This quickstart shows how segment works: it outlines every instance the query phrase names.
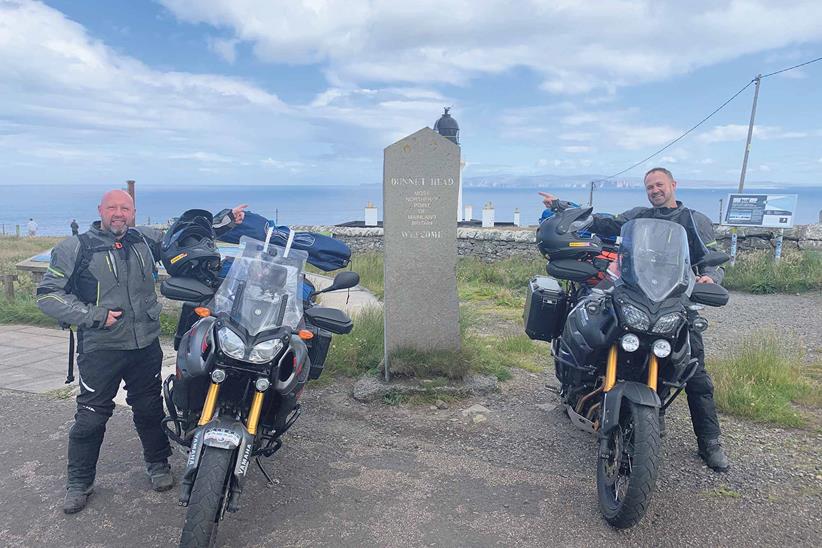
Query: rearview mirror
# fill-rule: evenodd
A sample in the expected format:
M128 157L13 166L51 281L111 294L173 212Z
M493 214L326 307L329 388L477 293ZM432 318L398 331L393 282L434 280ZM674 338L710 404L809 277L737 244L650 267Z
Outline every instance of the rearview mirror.
M359 274L352 271L345 271L337 274L329 287L314 293L316 295L327 292L343 289L347 289L356 286L360 280Z
M332 284L327 290L330 291L342 289L347 289L356 286L360 280L359 274L352 271L345 271L339 273L336 275Z

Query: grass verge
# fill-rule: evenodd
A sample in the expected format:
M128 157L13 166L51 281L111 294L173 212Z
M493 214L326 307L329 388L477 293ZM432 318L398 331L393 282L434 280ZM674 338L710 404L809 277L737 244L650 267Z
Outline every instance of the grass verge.
M493 375L499 380L511 379L511 368L519 368L534 372L542 370L537 364L543 351L539 346L524 335L501 337L478 336L469 333L468 329L478 320L478 316L469 308L463 306L460 316L460 329L462 333L462 348L459 352L432 351L428 352L410 349L397 350L392 356L391 366L394 373L428 379L460 378L469 372ZM326 362L327 372L352 376L365 373L380 374L384 351L382 309L370 308L359 313L354 319L354 328L349 335L335 336Z
M0 274L17 274L19 278L14 284L14 300L10 302L5 298L5 294L0 294L0 323L15 323L53 327L57 325L55 321L41 313L37 307L35 299L33 295L35 287L31 277L26 273L16 271L15 265L19 262L45 251L52 247L63 238L52 237L19 238L4 236L0 236ZM5 290L0 286L0 291Z
M810 250L800 251L786 251L778 263L774 262L772 252L763 250L740 254L734 266L726 268L726 274L723 284L726 288L760 294L777 293L795 293L822 289L822 253Z
M710 360L708 366L715 385L715 399L719 408L726 412L754 420L792 427L802 427L808 422L794 404L800 404L818 408L822 406L822 397L817 384L805 374L807 368L818 369L822 364L803 365L801 356L795 350L801 346L789 340L780 339L774 333L758 333L741 341L737 349L719 360Z

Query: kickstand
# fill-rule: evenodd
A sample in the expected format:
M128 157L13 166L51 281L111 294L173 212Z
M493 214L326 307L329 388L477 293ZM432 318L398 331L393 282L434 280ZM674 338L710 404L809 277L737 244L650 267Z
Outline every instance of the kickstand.
M274 486L277 482L273 480L264 468L258 456L257 458L256 456L255 461L258 467L266 479L267 481L267 485L269 488Z

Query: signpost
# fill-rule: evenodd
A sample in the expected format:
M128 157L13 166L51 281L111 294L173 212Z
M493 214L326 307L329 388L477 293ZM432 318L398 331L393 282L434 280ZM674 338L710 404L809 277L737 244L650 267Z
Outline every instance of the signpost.
M722 224L735 227L779 228L775 248L775 260L780 261L784 229L793 227L798 197L796 194L729 194L722 219Z

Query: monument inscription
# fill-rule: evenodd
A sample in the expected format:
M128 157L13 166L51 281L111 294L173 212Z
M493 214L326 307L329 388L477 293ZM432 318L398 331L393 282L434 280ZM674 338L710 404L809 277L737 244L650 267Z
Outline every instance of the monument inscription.
M390 353L398 349L409 348L425 351L434 350L456 350L460 349L459 308L456 284L457 228L452 211L457 207L460 163L460 147L429 129L425 128L385 148L384 154L384 176L383 195L385 259L384 283L386 375L390 372Z

